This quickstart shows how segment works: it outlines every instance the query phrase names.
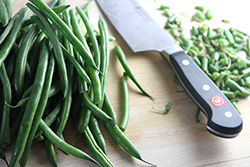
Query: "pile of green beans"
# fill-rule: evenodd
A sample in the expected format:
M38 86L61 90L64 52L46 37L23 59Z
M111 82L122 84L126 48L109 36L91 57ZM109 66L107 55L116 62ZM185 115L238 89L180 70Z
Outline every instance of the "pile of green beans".
M0 76L2 93L0 97L0 158L4 160L9 167L22 166L26 166L29 156L31 146L34 141L40 141L44 143L48 158L53 166L57 166L57 157L56 146L64 153L72 155L79 158L88 160L99 166L115 166L108 158L106 144L100 128L101 123L106 127L110 134L118 144L130 155L150 165L154 165L142 159L138 150L123 133L128 123L128 111L125 111L124 118L122 122L123 131L118 127L115 112L109 98L107 91L107 74L109 62L109 43L113 38L109 36L105 21L100 17L98 21L98 30L94 30L89 16L92 3L91 1L81 8L76 5L76 10L70 9L65 0L53 0L49 5L41 0L31 0L13 16L11 13L11 0L4 1L0 0L0 7L1 11L0 22ZM69 119L73 119L73 121L77 126L76 136L82 135L85 143L91 152L92 156L70 144L64 140L64 129ZM125 109L128 109L128 92L125 80L123 80L124 103ZM4 152L13 142L15 144L14 151L9 161ZM126 74L130 70L129 78L136 80L125 60L122 64L126 64ZM83 25L86 29L86 34L82 32ZM123 54L123 52L118 50L116 54ZM149 95L140 87L144 94Z
M190 21L199 21L199 26L192 26L188 32L188 28L184 27L180 18L174 13L170 15L170 7L166 7L162 6L161 8L167 17L167 22L165 28L168 29L177 42L183 49L197 64L214 82L238 110L240 112L237 102L241 99L250 95L250 39L249 35L235 28L231 27L227 29L220 28L213 28L203 22L209 20L213 17L210 10L205 10L205 8L201 6L195 6L196 12L191 18ZM229 24L224 19L222 24Z

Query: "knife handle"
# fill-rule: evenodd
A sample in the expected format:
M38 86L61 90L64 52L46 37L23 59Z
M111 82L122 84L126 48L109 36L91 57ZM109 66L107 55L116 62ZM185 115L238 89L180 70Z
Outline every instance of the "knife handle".
M207 119L207 130L213 134L221 137L230 138L237 136L242 129L243 123L242 119L240 115L236 109L224 94L220 90L201 68L192 60L190 56L183 51L180 51L173 54L169 55L168 59L171 65L183 86L187 92L202 111L206 115Z

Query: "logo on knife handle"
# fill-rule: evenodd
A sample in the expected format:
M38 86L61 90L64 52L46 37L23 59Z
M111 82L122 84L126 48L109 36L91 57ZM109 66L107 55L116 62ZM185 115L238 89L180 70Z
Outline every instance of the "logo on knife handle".
M215 107L219 107L224 105L228 103L223 99L224 98L220 95L215 95L217 96L214 96L210 98L209 99Z

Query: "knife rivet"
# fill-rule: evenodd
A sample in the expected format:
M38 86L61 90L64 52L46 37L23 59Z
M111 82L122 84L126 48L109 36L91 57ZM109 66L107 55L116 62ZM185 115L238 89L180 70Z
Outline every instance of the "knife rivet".
M230 111L226 111L225 114L225 116L229 118L232 117L232 113Z
M182 59L182 64L185 65L189 65L190 62L186 59L184 59L183 61Z
M210 90L210 86L206 84L205 85L204 84L202 88L204 88L202 89L206 91Z

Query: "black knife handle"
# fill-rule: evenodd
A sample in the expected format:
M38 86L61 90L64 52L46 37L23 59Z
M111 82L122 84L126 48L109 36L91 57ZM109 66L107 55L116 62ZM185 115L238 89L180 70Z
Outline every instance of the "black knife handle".
M212 133L218 136L227 138L231 138L237 136L242 129L243 123L242 119L240 115L236 109L227 98L201 68L184 52L180 51L173 54L169 55L168 59L171 65L178 77L183 86L193 100L203 112L207 118L207 130Z

